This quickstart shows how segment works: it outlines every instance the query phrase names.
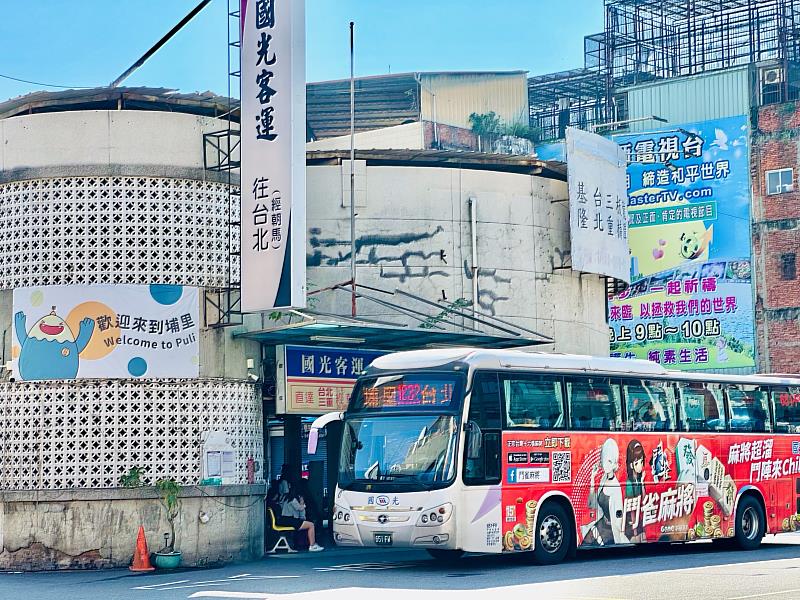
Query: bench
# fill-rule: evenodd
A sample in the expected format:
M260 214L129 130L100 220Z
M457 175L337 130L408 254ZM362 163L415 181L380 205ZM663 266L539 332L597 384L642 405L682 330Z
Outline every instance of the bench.
M276 521L276 517L275 513L271 507L266 507L267 526L266 531L269 536L265 536L265 549L267 554L272 554L276 553L280 550L289 553L296 553L289 543L287 536L293 535L296 530L295 527L278 525Z

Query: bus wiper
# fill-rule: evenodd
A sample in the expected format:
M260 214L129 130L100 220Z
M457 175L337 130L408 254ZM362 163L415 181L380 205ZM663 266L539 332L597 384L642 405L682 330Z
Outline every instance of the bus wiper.
M416 474L404 473L391 473L386 475L382 476L382 480L387 481L391 481L397 478L408 478L413 479L414 483L418 483L422 487L427 490L432 489L432 485L419 479Z

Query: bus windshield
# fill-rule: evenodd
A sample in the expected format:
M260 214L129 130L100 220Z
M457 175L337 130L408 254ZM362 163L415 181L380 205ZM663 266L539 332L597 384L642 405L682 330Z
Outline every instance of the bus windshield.
M397 415L347 418L341 449L339 484L343 489L365 489L366 484L375 490L393 487L409 491L431 489L444 486L455 477L455 452L458 427L455 415Z

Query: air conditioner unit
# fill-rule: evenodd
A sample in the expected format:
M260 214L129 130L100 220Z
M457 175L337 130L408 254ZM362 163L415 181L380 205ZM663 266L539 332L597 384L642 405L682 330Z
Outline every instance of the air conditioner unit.
M784 71L782 67L773 67L769 68L765 68L761 70L761 78L762 84L766 85L782 83L784 79Z

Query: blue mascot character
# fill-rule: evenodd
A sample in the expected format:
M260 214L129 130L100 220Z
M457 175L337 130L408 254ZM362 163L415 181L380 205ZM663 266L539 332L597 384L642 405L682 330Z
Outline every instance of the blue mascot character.
M56 309L54 305L51 312L37 321L29 331L26 330L26 316L22 311L15 313L15 322L16 334L21 346L18 363L20 376L24 380L74 379L77 375L79 366L79 355L85 348L91 339L95 324L93 319L85 318L81 321L77 340L65 320L56 315Z

